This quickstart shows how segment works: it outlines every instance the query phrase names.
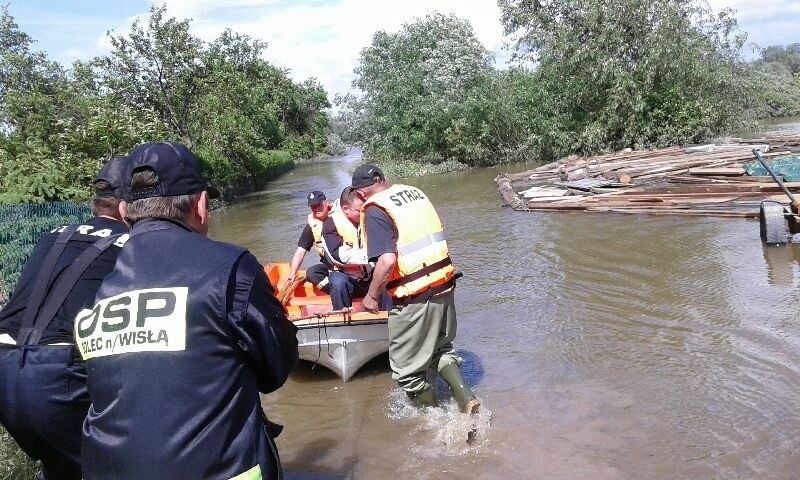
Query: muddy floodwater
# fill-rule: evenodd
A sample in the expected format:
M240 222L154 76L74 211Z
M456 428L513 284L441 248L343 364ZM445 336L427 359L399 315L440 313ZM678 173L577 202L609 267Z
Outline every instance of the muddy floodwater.
M478 170L404 181L422 189L431 197L444 223L452 257L464 276L456 291L459 325L456 347L465 360L465 376L487 408L478 422L479 439L470 446L463 441L469 427L453 410L445 384L436 384L444 408L425 416L410 408L389 375L388 357L377 358L346 383L322 367L303 362L280 391L263 397L269 416L286 427L278 442L288 479L683 479L797 479L800 469L800 245L765 248L760 241L758 222L739 219L687 218L595 214L525 213L504 209L492 180L499 170ZM289 260L307 216L305 194L317 189L334 198L347 184L359 152L350 156L300 167L257 193L212 216L212 237L246 246L263 262ZM531 166L517 165L504 169L515 173Z

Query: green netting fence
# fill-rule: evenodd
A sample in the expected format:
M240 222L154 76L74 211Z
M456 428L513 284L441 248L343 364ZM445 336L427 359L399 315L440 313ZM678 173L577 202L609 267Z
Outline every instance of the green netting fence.
M79 204L64 202L37 204L0 204L0 306L6 302L16 283L23 267L37 242L45 235L54 229L63 225L85 221L91 217L91 210L88 204Z

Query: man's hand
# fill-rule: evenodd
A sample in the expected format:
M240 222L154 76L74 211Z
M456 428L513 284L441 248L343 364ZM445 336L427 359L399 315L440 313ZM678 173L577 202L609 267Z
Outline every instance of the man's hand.
M364 309L372 313L377 313L379 310L378 298L368 295L364 297L362 302Z

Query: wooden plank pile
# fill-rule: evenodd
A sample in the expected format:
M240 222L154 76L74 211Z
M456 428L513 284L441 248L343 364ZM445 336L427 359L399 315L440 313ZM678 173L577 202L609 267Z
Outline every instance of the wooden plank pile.
M758 147L767 161L796 155L800 148L800 135L741 140L734 143L704 145L684 148L678 147L644 151L624 151L592 157L571 156L521 173L500 175L494 179L505 204L522 211L603 212L672 215L740 217L757 217L761 200L770 198L788 204L788 199L771 177L751 176L746 174L744 165L755 160L751 150ZM787 184L792 192L800 192L800 182Z

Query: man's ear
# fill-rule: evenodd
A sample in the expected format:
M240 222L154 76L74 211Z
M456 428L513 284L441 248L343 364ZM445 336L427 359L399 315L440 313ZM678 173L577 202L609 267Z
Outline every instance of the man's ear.
M131 226L127 219L127 203L125 200L121 200L118 204L118 211L120 218L123 222L127 224L130 229Z
M203 235L207 235L208 231L208 194L206 191L202 191L195 199L192 204L192 210L188 217L190 217L188 223L199 233Z
M197 201L197 212L199 219L201 223L207 225L208 219L208 207L209 199L207 191L202 191Z

